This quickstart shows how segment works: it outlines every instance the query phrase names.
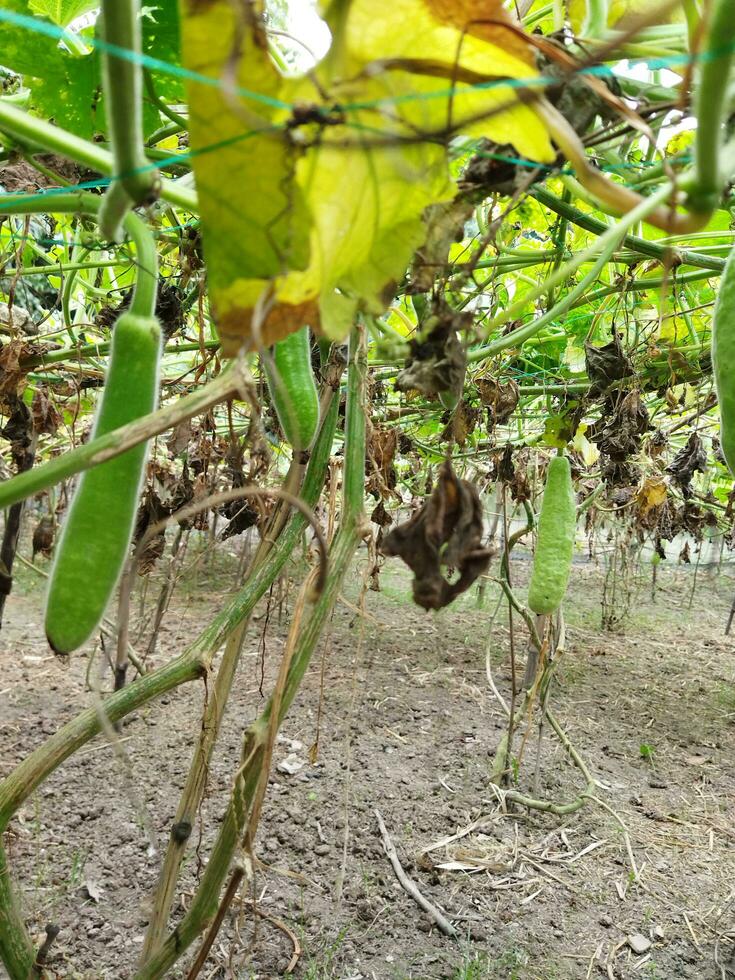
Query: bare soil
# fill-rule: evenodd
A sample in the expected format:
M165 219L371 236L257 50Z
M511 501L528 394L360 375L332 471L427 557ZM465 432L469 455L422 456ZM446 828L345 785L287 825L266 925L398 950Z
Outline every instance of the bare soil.
M643 567L624 633L600 633L601 573L592 565L576 565L567 611L568 645L550 696L555 712L599 782L595 801L566 817L506 810L488 778L505 722L486 681L485 656L489 648L495 680L507 699L511 690L506 607L492 620L498 596L492 585L481 609L474 590L440 614L426 614L410 602L410 579L395 559L384 567L381 593L367 593L364 617L358 611L361 564L359 560L279 740L257 848L258 865L246 894L258 902L236 902L202 977L268 978L285 976L297 942L301 952L293 976L311 978L581 980L585 978L722 978L732 955L735 888L735 641L723 635L733 584L728 571L717 578L700 568L691 608L693 569L661 571L658 597L650 598L650 567ZM148 914L147 908L198 728L204 693L197 682L128 717L116 751L100 736L55 772L17 814L6 837L10 860L35 937L50 920L62 928L51 959L52 977L132 978ZM0 770L2 774L89 702L87 654L65 666L48 653L41 631L41 591L29 581L10 598L0 639ZM186 906L206 858L238 763L241 732L261 708L283 648L289 615L263 602L252 625L178 899L177 915ZM584 782L553 735L544 730L539 757L536 723L525 740L516 778L519 790L563 803L581 792ZM183 648L222 601L218 568L179 589L161 632L156 664ZM461 938L446 939L398 883L381 844L375 809L379 809L405 869L425 896L452 920ZM520 622L515 643L520 666L526 639ZM318 739L317 763L309 763L309 750ZM629 830L630 850L615 813Z

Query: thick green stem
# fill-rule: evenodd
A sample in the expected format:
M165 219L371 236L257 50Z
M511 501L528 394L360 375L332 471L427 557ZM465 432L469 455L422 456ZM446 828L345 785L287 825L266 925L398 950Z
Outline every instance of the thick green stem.
M143 963L157 951L161 944L173 901L179 870L204 790L206 774L239 658L243 632L257 600L262 596L292 553L306 524L305 517L297 510L272 544L265 537L244 587L197 639L190 650L202 650L209 661L224 641L226 648L202 721L202 730L182 793L156 890L142 954ZM310 460L300 495L306 505L314 508L324 484L339 410L339 398L332 392Z
M301 628L279 704L278 717L280 722L292 704L325 624L332 610L353 557L361 532L365 443L365 420L364 405L366 372L363 341L357 331L353 331L350 348L343 489L342 523L330 551L327 584ZM250 809L261 778L273 701L272 697L262 715L250 726L243 740L242 764L237 776L235 788L201 880L187 913L163 944L136 974L136 980L151 980L162 977L213 920L218 908L220 894L237 848L245 830ZM361 475L358 494L357 475Z
M695 186L689 191L689 196L701 210L716 207L723 189L723 181L720 165L720 158L724 132L723 125L727 111L727 99L735 39L735 13L732 0L713 0L710 9L708 29L699 62L699 70L694 102L697 121L695 152Z
M5 966L10 980L25 980L30 974L35 956L31 941L22 918L18 901L13 888L7 863L6 853L2 844L0 832L0 959Z
M101 201L98 216L98 221L101 237L108 241L118 243L122 241L122 229L125 218L133 206L133 202L124 186L118 182L113 182L108 187Z
M350 340L345 429L345 445L350 454L350 459L345 458L343 477L343 504L342 523L361 521L363 509L365 478L365 419L367 407L364 403L367 362L364 331L353 330Z
M115 168L115 182L108 188L100 209L100 227L104 236L118 241L126 212L133 206L152 202L158 194L158 173L148 165L143 139L143 118L142 105L143 81L141 63L136 57L120 57L116 49L123 49L130 55L140 55L142 43L140 24L140 10L138 0L102 0L99 25L104 43L102 54L102 80Z
M112 153L55 125L30 115L2 99L0 103L0 132L5 132L19 142L62 155L107 176L115 175L115 165ZM190 212L198 212L197 196L191 187L178 181L163 179L161 183L161 198ZM57 194L54 190L47 190L35 195L25 195L30 199L43 199L45 212L53 212L55 207L52 203ZM147 164L152 171L155 165Z

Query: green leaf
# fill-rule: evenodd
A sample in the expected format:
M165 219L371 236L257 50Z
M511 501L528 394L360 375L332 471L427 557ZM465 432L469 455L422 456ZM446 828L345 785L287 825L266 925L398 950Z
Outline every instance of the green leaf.
M93 10L100 5L98 0L30 0L29 5L30 12L35 15L45 17L61 27L65 28L80 16Z
M29 89L31 107L42 117L56 122L80 136L90 138L103 128L100 122L100 82L99 57L95 51L83 56L72 54L54 39L11 24L4 24L2 30L2 45L0 49L0 63L23 77L24 83ZM33 5L42 0L0 0L0 8L26 16L34 15ZM49 3L53 8L62 4Z
M167 0L167 3L146 3L142 9L142 49L145 54L174 66L179 66L181 62L180 27L178 6L174 0ZM156 92L165 102L180 103L185 102L185 90L183 82L178 75L159 70L152 70Z

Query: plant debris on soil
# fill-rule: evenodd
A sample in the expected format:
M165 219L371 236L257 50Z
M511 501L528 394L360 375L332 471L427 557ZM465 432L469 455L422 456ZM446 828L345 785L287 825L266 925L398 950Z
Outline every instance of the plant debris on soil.
M584 980L588 978L704 980L732 975L735 883L735 665L732 639L723 635L733 585L729 573L715 579L702 567L691 607L693 572L659 569L659 596L651 602L648 583L640 583L624 635L599 632L600 572L592 565L575 565L567 613L567 649L550 693L554 712L596 776L598 797L624 822L639 876L634 880L624 833L609 809L592 803L565 818L525 811L508 812L488 776L506 723L486 681L486 653L505 698L510 692L507 621L493 585L480 608L475 589L438 614L428 615L410 602L410 579L396 562L381 570L381 593L370 593L361 614L360 580L366 564L364 552L278 739L252 878L232 906L202 975L215 978L311 978ZM39 946L48 922L60 928L48 958L50 976L94 980L133 978L148 914L148 905L198 730L205 691L194 682L125 718L115 749L100 735L59 768L22 807L5 835L12 872L22 886L24 909ZM83 654L64 666L44 647L40 588L12 594L0 636L2 775L94 699L84 686L100 669ZM201 873L239 762L241 732L263 706L283 649L294 588L281 611L273 598L256 611L177 896L175 917L183 915ZM529 729L516 788L535 796L563 802L581 792L580 777L553 736L543 731L537 762L538 724ZM179 652L222 601L222 570L182 584L159 637L157 665ZM454 926L458 939L445 937L400 885L384 851L374 810L379 809L406 874ZM528 562L513 560L519 591ZM169 975L185 977L185 962ZM526 646L519 626L516 650Z

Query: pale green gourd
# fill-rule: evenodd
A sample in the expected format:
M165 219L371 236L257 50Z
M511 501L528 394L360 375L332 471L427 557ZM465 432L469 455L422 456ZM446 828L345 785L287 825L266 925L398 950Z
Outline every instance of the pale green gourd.
M319 422L319 399L311 362L311 350L308 327L305 326L274 345L270 357L264 358L265 370L270 394L282 429L287 440L296 451L309 449L315 437Z
M557 610L565 595L571 570L576 528L576 506L569 461L566 457L556 456L549 464L541 510L538 523L538 531L529 591L528 604L530 609L537 614L550 614Z
M45 625L47 640L57 653L68 654L83 644L98 626L118 581L129 550L147 453L147 444L143 443L83 473L65 518L51 573L46 602ZM156 406L158 394L158 368L161 346L161 330L157 318L124 312L114 326L109 366L92 436L103 435L151 412Z

